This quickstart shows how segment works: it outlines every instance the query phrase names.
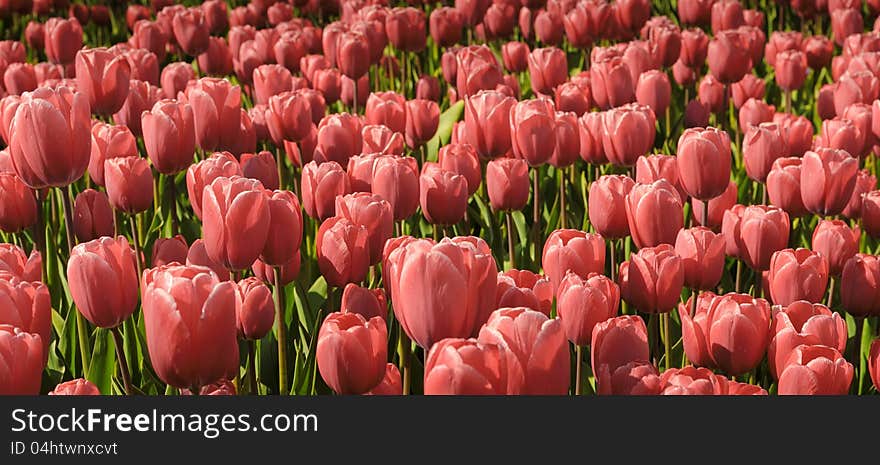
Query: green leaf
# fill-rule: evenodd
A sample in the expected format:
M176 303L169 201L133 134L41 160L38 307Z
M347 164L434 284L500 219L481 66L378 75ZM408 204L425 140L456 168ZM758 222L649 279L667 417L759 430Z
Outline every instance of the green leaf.
M95 332L95 343L93 349L91 362L87 379L95 384L103 394L108 394L112 392L113 377L116 367L116 357L114 343L111 335L109 331L99 327Z
M462 118L464 106L464 101L460 100L454 104L440 115L440 119L437 132L434 137L427 142L427 154L426 159L429 161L436 161L438 157L439 148L450 140L452 131L454 124Z

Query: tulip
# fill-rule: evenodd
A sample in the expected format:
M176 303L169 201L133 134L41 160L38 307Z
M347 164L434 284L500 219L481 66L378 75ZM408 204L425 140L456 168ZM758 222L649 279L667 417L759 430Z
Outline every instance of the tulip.
M2 84L8 94L17 95L32 91L38 86L37 77L34 70L34 67L29 64L23 63L11 63L5 70L2 77Z
M395 132L406 133L406 110L407 106L404 97L392 91L387 92L371 93L367 101L365 114L366 120L369 124L381 124L386 126Z
M259 180L264 187L268 190L275 190L279 188L279 176L274 155L270 152L266 151L262 151L258 153L241 153L241 164L240 162L242 176L252 179Z
M842 115L848 106L857 103L869 104L876 99L880 90L880 82L872 72L865 70L866 71L848 72L842 75L837 82L834 91L834 106L836 115Z
M574 113L557 111L555 115L555 124L556 128L555 135L555 147L551 156L548 161L551 165L562 170L572 165L578 158L580 151L580 133L577 117Z
M547 278L526 270L512 269L498 274L496 298L496 307L500 308L509 307L523 307L538 311L549 317L553 300L553 289L552 284Z
M429 348L442 339L450 337L466 337L477 333L480 326L485 323L494 307L495 302L497 267L487 244L479 238L445 238L438 243L426 239L414 240L401 244L388 253L383 270L391 297L395 316L408 336L422 348ZM461 305L450 306L446 304L454 297ZM435 286L441 281L444 286Z
M766 86L764 80L751 73L747 73L740 81L734 83L730 86L730 90L734 104L735 109L741 109L748 100L753 99L762 102L765 95Z
M116 328L135 311L138 301L138 279L136 271L134 253L123 235L116 238L104 237L74 247L67 268L67 278L70 285L70 292L74 302L82 315L93 324L102 328Z
M700 128L708 126L709 122L709 109L697 99L689 101L685 109L684 118L684 128Z
M420 205L427 220L432 224L451 225L459 222L465 217L468 197L467 192L467 182L464 177L449 171L445 171L435 162L424 164L420 179Z
M257 104L268 104L271 97L280 93L293 90L292 75L288 69L278 64L266 64L256 68L253 72L254 102Z
M655 127L655 117L650 108L637 105L627 105L604 112L602 119L602 145L604 153L612 164L619 166L632 166L636 161L638 157L647 154L654 145Z
M45 363L43 344L39 335L26 332L17 327L6 324L0 324L0 371L0 395L39 395L43 368Z
M0 324L8 324L29 333L37 335L41 338L43 353L44 362L49 354L49 344L51 340L52 332L51 320L52 316L51 301L48 288L40 281L28 282L26 276L20 277L3 269L4 274L0 278Z
M840 295L841 299L841 306L849 313L855 317L875 316L880 314L880 261L876 256L857 253L845 263L841 275Z
M118 125L126 126L134 136L139 137L143 135L141 117L142 113L151 109L160 98L162 90L144 81L132 80L129 84L128 96L119 111L113 115L113 121Z
M698 99L704 106L708 108L711 113L720 114L728 108L727 99L727 93L724 84L712 75L708 74L700 80L698 91Z
M636 88L636 101L641 105L649 107L656 114L663 114L668 109L671 97L671 87L667 76L664 72L657 70L651 70L640 75Z
M766 178L766 191L771 204L781 208L788 213L790 217L800 217L808 213L801 197L801 158L795 157L783 157L775 160Z
M487 323L481 328L478 341L484 344L496 344L515 356L523 372L522 394L531 395L564 395L568 393L570 374L570 364L568 348L559 319L550 320L545 314L529 309L521 308L501 308L492 313Z
M91 382L82 378L76 379L61 383L56 386L53 391L49 392L48 395L94 396L102 395L101 394L98 387Z
M775 107L761 100L753 98L749 98L740 109L738 120L739 126L747 130L754 126L773 121L774 115Z
M463 16L457 9L449 7L440 7L432 11L429 18L429 27L431 36L436 44L441 47L447 47L455 44L459 42L462 36Z
M224 79L214 78L202 78L188 86L182 100L191 104L194 118L196 141L197 145L204 150L233 150L236 138L240 137L241 91L239 86L234 86Z
M590 224L604 237L612 240L627 237L630 233L629 223L626 219L626 197L635 185L634 181L630 177L619 175L604 175L590 185L588 203Z
M862 226L871 237L880 237L880 191L874 190L863 195L862 200L861 212L862 220Z
M695 224L707 227L715 231L721 230L723 220L724 212L735 205L738 193L736 182L732 180L729 181L727 189L719 196L706 202L701 201L697 199L691 199L692 207L692 213ZM703 217L707 220L704 225Z
M782 367L776 367L780 371L778 389L778 395L845 395L849 390L854 370L853 365L846 360L837 349L821 345L808 345L802 344L793 349L790 355Z
M288 191L277 190L267 194L268 209L270 218L267 237L264 248L260 254L260 259L265 263L271 266L283 266L296 258L302 239L303 220L299 202L295 195Z
M770 269L771 257L773 253L786 247L788 241L790 228L789 217L784 211L777 207L758 205L753 205L744 209L738 227L739 233L732 232L740 257L747 265L756 270L763 271ZM730 229L723 228L725 236ZM729 246L727 255L732 255Z
M681 259L684 272L684 284L688 287L694 289L712 289L719 283L724 267L724 239L722 235L716 234L704 227L696 227L691 229L683 229L679 231L675 243L675 252Z
M375 317L379 317L384 321L387 316L387 304L385 294L382 289L371 289L359 286L353 283L349 283L344 288L341 299L340 308L343 313L358 313L366 319Z
M238 335L249 340L257 340L262 338L271 330L275 315L275 309L270 289L258 278L250 277L237 282L236 290L240 304L236 306L236 316Z
M485 344L472 339L449 338L440 341L429 350L425 366L424 391L426 395L501 395L518 394L524 383L523 369L515 355L502 346L494 344Z
M641 184L650 184L661 179L665 180L674 187L682 200L688 199L687 195L680 186L679 178L678 159L675 157L663 155L650 155L639 157L636 163L635 182Z
M477 154L473 147L466 143L452 143L440 147L438 154L438 163L442 169L461 175L466 178L468 189L468 196L472 196L478 189L482 182L481 165ZM526 185L528 189L528 180L527 167L523 161L522 165L526 166L524 171L526 174ZM493 196L490 193L490 202ZM524 206L527 199L522 202Z
M163 68L160 79L161 86L165 98L171 99L175 99L179 93L185 91L189 82L195 79L195 72L190 64L182 62L171 63Z
M806 56L809 67L817 72L822 68L827 67L831 62L833 54L833 43L827 37L820 35L815 35L805 38L801 46L802 50Z
M56 89L42 87L23 96L18 106L8 134L12 164L16 173L23 183L33 189L67 186L82 177L87 167L90 153L89 109L86 96L62 85Z
M402 395L403 388L402 385L401 376L397 366L391 363L387 363L384 378L373 388L363 394L366 395L373 395L396 396Z
M335 200L337 196L346 194L350 192L350 185L347 176L338 163L332 161L319 164L313 161L303 166L302 181L302 194L303 206L306 212L310 217L323 220L335 215Z
M689 360L693 354L695 360L699 360L706 364L711 361L711 366L717 367L732 375L738 375L753 369L761 360L768 344L770 333L770 305L766 300L753 298L745 294L731 293L708 298L701 296L702 303L696 306L697 312L692 316L680 306L679 313L683 320L684 336L688 339L685 343L685 347L690 349L687 353ZM708 361L702 354L705 349Z
M590 86L583 87L572 82L566 82L556 87L555 92L555 102L557 110L563 112L572 112L579 117L587 113L593 105L592 100Z
M839 276L846 262L858 252L861 232L857 225L853 230L845 222L838 220L820 220L813 232L812 239L812 249L827 260L830 275Z
M855 187L849 201L842 213L845 218L856 219L861 218L863 197L870 192L876 189L877 184L877 180L874 175L863 169L858 172L856 179Z
M776 54L775 73L775 79L780 88L788 92L801 88L805 81L807 70L807 59L805 54L798 50L787 50ZM790 109L790 100L786 101ZM786 99L791 99L787 94Z
M425 15L423 11L412 7L399 7L391 10L388 14L385 20L385 27L389 42L396 48L405 52L417 52L421 51L425 48L427 33L426 35Z
M723 194L728 187L730 179L730 168L731 158L729 137L726 132L712 128L700 129L686 129L679 140L677 151L679 177L682 187L690 196L706 202Z
M708 291L697 294L696 292L685 302L678 305L678 312L681 323L683 349L690 363L699 366L710 367L714 366L707 342L707 324L708 310L713 300L718 297L712 292Z
M33 192L13 173L0 173L0 229L9 233L16 233L37 223L37 204Z
M868 362L868 366L871 378L876 390L880 383L880 344L879 340L874 340L871 345Z
M670 244L662 244L655 247L647 247L632 255L629 260L621 264L619 272L619 282L622 296L624 300L640 310L649 313L665 313L672 309L679 296L684 283L684 271L681 259L675 254L675 250Z
M729 381L724 376L716 375L710 370L702 367L687 366L680 369L676 368L664 371L661 375L660 379L661 389L661 395L727 395L729 392Z
M42 281L42 259L40 253L35 250L31 252L30 256L26 256L22 249L12 244L0 243L0 272L7 273L12 276L21 280L31 282Z
M173 100L159 100L149 112L144 112L141 118L145 148L152 164L159 173L168 175L175 174L185 169L192 163L192 159L195 149L195 128L192 108L189 104L177 102Z
M681 52L681 32L678 26L666 17L652 17L642 28L640 33L642 38L647 40L650 46L656 47L655 58L664 66L671 66L679 59Z
M413 157L390 156L384 156L376 159L372 174L371 185L372 192L382 197L391 204L395 222L408 218L415 212L420 203L420 179L417 162Z
M605 256L605 247L601 236L572 229L560 229L552 232L544 244L541 263L545 273L553 284L554 289L558 289L566 274L571 271L582 278L587 279L591 273L601 274L604 270Z
M649 351L647 330L643 320L638 316L629 315L611 318L597 324L593 330L591 340L591 365L596 373L605 371L613 373L622 367L634 362L647 363L650 356Z
M366 227L354 223L343 217L334 217L324 221L319 228L316 240L317 258L319 269L329 285L341 287L348 283L361 281L365 278L369 264L369 232Z
M153 176L147 160L139 157L108 158L105 162L105 177L107 193L111 205L116 209L131 214L136 214L148 210L153 203Z
M780 250L774 253L771 259L769 273L770 294L775 304L786 306L795 301L802 300L817 302L821 300L828 283L828 262L825 256L806 248Z
M45 52L48 59L51 62L65 65L73 63L78 50L83 47L83 32L79 21L74 18L66 19L54 17L47 20L44 25L44 34Z
M831 27L833 34L834 42L838 45L843 45L845 38L862 30L863 21L861 13L859 9L849 8L841 8L831 12Z
M422 75L417 82L416 87L416 99L421 99L439 102L441 97L440 90L440 84L436 77L426 75ZM367 92L364 92L363 102L365 105ZM369 83L364 85L364 86L368 92Z
M190 203L194 213L200 220L202 217L202 195L205 187L209 185L218 177L225 177L242 176L241 166L229 152L216 152L209 157L195 164L189 166L187 170L186 179L187 189Z
M152 254L150 263L152 267L156 268L174 262L181 264L185 264L187 259L189 248L184 237L179 234L171 238L158 238L154 241L152 249Z
M746 35L737 30L724 30L716 33L714 38L709 42L707 58L710 72L723 83L730 84L739 81L751 69L752 65Z
M202 10L198 8L188 8L175 13L172 20L172 30L175 41L186 54L194 57L199 55L208 49L209 43L209 39L210 29Z
M362 123L357 116L346 113L338 114L331 114L323 118L318 126L317 141L314 156L316 162L321 163L333 161L342 165L347 165L349 157L358 154L362 151L362 141L360 136L362 129Z
M422 146L433 137L437 130L439 123L440 110L436 102L429 100L417 100L411 100L406 102L405 134L407 143L410 147L415 148Z
M312 113L313 109L310 100L303 97L302 93L298 91L281 92L269 98L268 108L265 114L266 123L272 138L276 145L281 145L285 140L296 141L303 141L313 129L312 120ZM323 118L323 108L320 114Z
M139 49L147 50L155 54L157 61L164 62L166 55L166 47L168 43L168 37L163 29L158 23L149 21L149 16L143 20L140 20L135 23L129 41L132 46Z
M483 90L495 90L503 81L502 70L495 56L488 47L472 45L461 49L455 54L455 83L456 91L463 97L471 97Z
M111 47L110 51L121 57L127 62L130 72L130 79L135 80L146 81L153 85L159 85L159 67L158 60L155 54L147 50L137 48L123 52L115 51ZM231 60L230 58L229 72L231 73ZM125 87L129 87L124 84Z
M840 117L835 118L823 121L821 131L817 138L814 141L814 147L817 147L842 150L853 157L861 157L863 148L865 146L866 134L862 133L852 120Z
M749 126L745 133L745 137L742 144L742 155L747 174L751 179L760 183L768 182L768 175L776 160L784 155L785 142L780 131L779 126L775 123L762 123L756 126Z
M143 276L142 306L147 345L151 363L158 376L163 382L179 388L190 388L194 391L202 386L233 376L239 365L239 354L236 324L236 301L235 284L231 282L221 282L210 269L198 266L185 266L172 264L146 270Z
M847 329L845 320L837 312L833 312L825 306L820 304L814 304L804 301L796 301L785 307L779 306L773 306L773 319L771 327L771 333L772 337L768 347L768 364L773 378L778 379L782 368L795 348L801 344L810 345L824 345L834 348L842 353L845 349L847 340Z
M364 125L361 131L362 143L362 154L376 154L403 155L404 149L404 137L399 133L393 131L386 126L382 125Z
M635 84L632 79L629 68L620 57L613 57L592 64L590 77L591 91L597 105L601 109L607 109L624 105L635 101Z
M499 158L489 162L487 166L486 177L487 188L492 208L498 211L505 211L520 210L524 208L528 200L529 194L529 178L527 161L521 159Z
M203 235L206 253L213 261L222 264L232 270L240 270L250 267L264 249L268 236L270 224L270 212L267 197L259 181L235 176L217 178L204 188L202 202Z
M839 214L847 204L855 187L856 176L858 169L859 161L842 150L828 149L818 149L814 151L808 151L804 156L802 166L802 173L801 194L805 207L811 212L825 216L829 216Z
M637 247L651 247L661 244L674 244L676 235L683 225L682 209L680 197L671 184L665 180L661 179L649 184L636 184L626 196L625 206L627 219L633 240Z
M334 312L328 315L322 324L318 337L317 352L316 359L320 373L325 382L336 392L342 394L359 394L371 390L383 379L386 370L385 363L387 356L387 333L383 319L377 317L367 320L359 314Z
M538 12L534 20L534 29L535 35L542 43L554 46L561 45L564 31L563 19L561 14L552 10L544 10Z
M354 224L366 228L368 233L368 246L370 258L370 264L377 264L382 257L382 251L387 239L391 238L393 233L393 219L391 205L378 195L365 192L336 196L336 216L346 218Z
M621 366L612 372L607 365L603 365L596 374L596 387L598 395L658 395L661 389L659 372L652 364L641 361L634 361Z
M105 160L113 158L134 157L138 155L135 137L126 126L115 126L97 122L92 128L91 135L91 152L89 164L89 175L94 182L101 186L105 185L104 166Z
M533 89L537 92L545 94L551 94L554 88L566 81L568 77L568 67L565 54L561 49L554 47L534 49L528 56L528 67Z
M605 276L591 274L590 279L585 279L570 271L561 282L557 291L557 311L568 340L577 346L585 346L590 344L594 326L617 315L620 291L617 285Z
M510 72L514 73L518 73L528 70L530 51L527 43L511 41L504 44L501 49L502 53L502 60L505 68Z
M475 148L482 159L491 159L506 154L511 148L511 135L509 117L516 101L512 97L508 97L496 91L483 91L469 98L465 102L464 116L465 126L466 142Z
M35 20L32 20L28 22L24 32L25 39L27 46L35 50L41 51L44 50L45 44L45 29L43 24Z

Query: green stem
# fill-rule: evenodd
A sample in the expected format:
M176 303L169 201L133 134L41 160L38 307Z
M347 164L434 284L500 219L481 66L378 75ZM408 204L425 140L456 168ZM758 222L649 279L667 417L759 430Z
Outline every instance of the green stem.
M831 276L829 282L828 289L828 293L826 302L826 306L830 309L832 306L835 283L835 279L834 276Z
M288 359L287 348L287 338L288 340L284 303L284 287L281 283L281 271L280 267L273 267L274 283L274 296L276 311L276 334L278 346L279 380L279 395L287 395L289 391L287 359Z
M664 336L665 358L665 369L669 370L671 365L670 362L671 349L670 336L670 331L669 327L670 325L669 312L662 313L662 319L664 330Z
M506 222L508 241L508 251L511 269L516 269L516 263L514 243L514 230L512 226L512 213L509 211L505 212Z
M250 390L251 395L259 395L255 363L256 363L255 350L255 341L251 340L247 340L248 352L248 369L247 376L249 380Z
M398 344L398 352L400 360L400 370L403 376L402 383L402 395L409 395L411 392L411 370L410 366L411 348L410 340L401 326L400 328Z
M582 373L583 355L583 351L582 346L578 345L576 347L576 370L575 391L575 395L578 396L582 395Z
M138 228L136 222L136 215L132 215L130 218L130 229L131 229L133 245L135 250L135 260L138 280L140 280L143 271L143 267L141 251L140 236Z
M118 326L109 329L113 337L117 357L126 395L130 396L133 395L133 391L130 374L123 348L123 339Z
M76 314L77 332L84 377L88 375L90 363L89 338L87 323L82 315L79 311L75 310ZM73 234L73 216L71 202L71 189L69 185L67 188L59 188L58 192L62 199L62 203L65 217L66 227L66 236L68 248L68 252L71 252L75 244L75 238ZM71 308L75 307L71 301Z

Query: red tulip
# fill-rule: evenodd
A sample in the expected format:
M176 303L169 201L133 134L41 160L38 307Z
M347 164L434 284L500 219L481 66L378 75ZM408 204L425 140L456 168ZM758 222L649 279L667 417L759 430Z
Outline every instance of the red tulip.
M425 13L418 9L411 7L399 7L391 10L388 14L385 21L385 27L389 42L396 48L405 52L418 52L424 50L426 43L426 36Z
M157 238L153 244L152 250L152 254L150 262L151 266L155 268L161 266L174 262L185 265L189 248L184 237L179 234L171 238Z
M778 125L774 123L761 123L760 125L747 127L742 145L742 155L747 175L752 179L761 183L768 182L768 176L776 160L784 155L785 142L783 138Z
M880 191L875 190L864 194L862 198L862 210L861 214L862 218L862 226L871 237L880 237Z
M807 59L805 54L798 49L779 52L776 56L775 69L775 78L777 83L781 89L788 91L799 89L803 84L806 77L807 69Z
M33 191L29 188L13 173L0 173L0 229L8 233L16 233L35 224L37 220L37 205Z
M774 117L775 107L766 103L762 99L750 98L743 103L739 110L738 123L741 128L749 129L750 127L774 121Z
M67 65L73 63L78 50L83 47L83 32L79 21L74 18L64 19L56 17L52 17L47 20L44 25L45 38L44 39L46 56L50 62Z
M639 310L650 313L664 313L670 311L678 300L684 281L684 272L682 261L675 253L675 249L670 244L662 244L655 247L648 247L641 249L638 253L631 255L630 260L621 264L618 279L623 299Z
M141 119L144 136L144 142L147 153L155 169L160 173L168 175L175 174L185 169L192 163L192 159L195 149L195 128L192 107L188 104L170 100L159 100L149 112L144 112Z
M856 179L855 187L849 201L841 214L846 218L857 219L861 218L863 196L868 193L876 189L877 184L877 180L874 175L863 169L858 172Z
M483 91L466 99L464 113L466 142L475 148L480 157L484 159L491 159L506 154L511 148L511 135L509 117L511 110L516 102L513 98L496 91Z
M16 275L5 271L0 280L0 324L11 325L26 332L39 336L42 343L44 362L49 354L49 345L52 334L52 314L51 301L48 288L42 283L38 281L31 282L22 279Z
M90 148L90 139L88 105L84 95L63 86L56 89L40 88L33 92L25 94L18 106L8 134L10 138L9 144L13 168L21 180L31 189L41 189L49 187L63 187L79 179L83 174L88 164Z
M310 99L304 98L300 90L281 93L270 97L265 117L266 123L272 138L276 145L281 145L285 140L296 141L301 141L306 138L313 129L313 110ZM320 114L323 118L323 108Z
M701 367L687 366L681 369L673 368L662 373L660 378L661 388L661 395L728 395L730 387L729 386L730 382L723 376L714 374L711 370Z
M387 304L385 294L382 289L371 289L359 286L353 283L350 283L346 285L342 294L340 308L343 313L358 313L366 319L375 317L379 317L384 321L387 317Z
M335 200L337 196L346 194L350 192L350 187L347 176L338 163L332 161L319 164L313 161L303 166L302 181L302 194L303 206L307 214L311 217L322 220L329 218L335 214Z
M380 383L370 390L364 393L364 395L380 395L397 396L402 395L402 385L401 376L397 366L391 363L387 363L384 377Z
M181 100L191 104L193 113L197 146L207 151L212 150L234 150L236 139L240 136L241 106L241 91L239 86L231 85L228 80L216 78L202 78L188 86Z
M858 252L859 246L860 230L857 225L852 230L845 222L838 220L820 220L813 233L812 240L812 249L820 255L824 257L828 264L828 268L832 276L839 276L846 262Z
M874 340L871 345L869 355L868 366L871 378L876 389L880 384L880 344L879 340Z
M808 213L801 197L801 158L793 157L783 157L775 160L766 178L766 190L770 203L786 211L790 217L799 217Z
M655 115L650 108L634 104L616 108L604 113L602 119L602 142L603 152L611 163L620 166L630 166L634 165L638 157L647 154L654 145L655 129Z
M847 329L845 320L837 312L833 312L825 306L820 304L814 304L804 301L796 301L785 307L779 306L773 306L773 321L771 327L772 337L768 347L768 364L772 375L778 380L782 368L795 348L801 344L810 345L823 345L831 347L841 352L845 350L847 339Z
M799 248L798 250L786 249L775 252L771 258L768 278L770 287L770 293L775 304L786 306L795 301L802 300L813 302L819 302L824 295L828 280L828 263L826 257L808 249Z
M664 72L657 70L650 70L645 73L641 74L636 85L636 99L639 104L650 107L655 114L663 114L669 106L671 93L671 87L667 76Z
M675 188L665 180L661 179L650 184L636 184L626 196L625 206L627 219L633 240L637 247L651 247L661 244L674 244L676 235L683 225L681 200Z
M61 395L84 396L96 396L101 394L97 386L96 386L91 382L82 378L76 379L58 384L53 391L49 392L48 395Z
M290 71L286 68L277 64L268 64L257 67L253 72L254 103L259 104L268 104L271 97L280 93L293 90L292 76Z
M336 196L335 216L346 218L354 224L366 228L368 233L368 244L370 265L378 263L382 257L382 253L386 240L393 236L393 219L391 205L378 195L364 192Z
M684 119L684 128L700 128L708 126L709 122L709 109L697 99L689 101L685 108Z
M24 31L25 40L29 48L40 51L44 50L45 44L45 29L43 24L35 20L31 20L27 24Z
M845 263L841 276L840 294L842 307L850 314L857 317L874 316L880 314L880 275L880 262L876 256L857 253Z
M605 276L592 274L589 279L585 279L569 271L561 282L557 291L557 311L567 338L575 345L581 346L590 345L594 326L617 315L620 291L617 285Z
M351 282L360 282L365 278L369 265L369 233L366 227L354 223L343 217L334 217L324 221L319 228L316 240L317 258L319 269L329 285L340 287Z
M417 162L413 157L391 156L377 157L372 173L371 188L373 193L379 195L391 204L395 221L400 221L414 214L420 203L420 179Z
M635 101L635 84L632 79L629 68L620 57L609 57L597 62L591 60L590 79L592 95L598 107L605 110Z
M366 120L369 124L381 124L386 126L395 132L406 133L406 99L398 93L391 91L386 92L371 93L368 99L365 112Z
M118 326L136 310L138 301L138 278L136 273L134 252L123 235L116 238L104 237L77 246L72 250L66 271L72 298L81 314L94 325L104 328L113 328Z
M681 323L683 349L690 363L699 366L710 367L714 366L707 341L708 335L708 326L707 321L709 308L713 300L719 296L709 290L698 295L694 294L685 302L679 304L678 312ZM693 301L694 297L698 299L695 308ZM693 307L694 313L690 314Z
M119 111L113 115L113 121L118 125L127 126L133 135L139 137L143 135L141 116L143 112L150 111L155 104L159 100L162 90L144 81L132 80L129 84L128 96Z
M208 46L210 30L203 11L199 8L183 9L175 13L172 20L172 30L175 41L186 54L190 56L197 56L207 50Z
M730 90L734 104L735 109L741 109L748 100L753 99L758 101L762 101L765 95L766 85L763 79L759 78L755 74L747 73L741 80L730 85Z
M5 70L2 77L2 84L8 94L15 95L20 95L26 92L34 91L38 84L36 74L32 65L25 63L11 63Z
M830 149L816 149L816 151L808 151L804 156L802 166L801 196L807 209L811 212L825 216L839 214L847 204L855 187L856 176L858 169L858 160L852 157L846 151Z
M434 76L422 75L417 82L416 87L416 98L419 99L429 100L439 102L441 97L439 81ZM367 89L362 94L359 89L359 96L363 94L363 103L365 104L367 95L369 90L369 83L367 82L364 86Z
M820 35L815 35L805 38L801 46L802 50L806 56L809 67L817 72L822 68L827 67L831 62L833 54L833 43L827 37Z
M466 178L468 189L468 196L472 196L478 189L482 182L481 165L476 152L472 146L466 143L451 143L440 147L438 154L438 163L442 169L461 175ZM492 197L490 194L490 202Z
M443 170L437 163L429 162L424 165L420 178L420 204L424 215L429 222L435 224L449 225L457 223L465 217L468 197L467 188L467 182L464 177L449 171Z
M158 60L155 54L148 50L137 48L121 52L111 48L110 51L127 61L130 72L130 79L135 80L146 81L153 85L159 85L159 65ZM231 74L231 57L229 69Z
M705 341L705 347L713 365L732 375L738 375L753 369L762 359L768 344L770 332L770 306L766 300L753 298L745 294L730 293L712 298L706 306L698 306L698 313L687 326L693 328L694 334L698 341ZM680 317L690 320L687 311L680 310Z
M247 178L259 180L264 187L268 190L275 190L279 188L279 177L274 155L270 152L266 151L262 151L258 153L241 153L241 164L240 162L242 176Z
M39 395L43 368L45 363L43 344L39 335L26 332L17 327L5 324L0 324L0 365L0 395Z
M181 62L170 63L170 64L163 68L160 79L161 85L165 98L171 99L175 99L179 93L185 91L189 82L195 79L195 73L192 67L189 63Z
M564 27L562 15L556 11L550 10L539 10L534 19L534 29L535 35L542 43L554 46L560 45L563 39Z
M203 235L206 252L212 260L232 270L241 270L250 267L263 250L267 240L270 224L270 213L267 196L262 185L257 181L234 176L217 178L204 188L202 202Z
M440 7L432 11L429 18L429 27L431 36L436 44L441 47L447 47L455 44L459 42L462 36L463 16L457 9L449 7Z
M315 161L321 163L333 161L342 165L347 165L349 157L361 153L362 149L362 141L361 137L362 123L358 116L345 113L329 114L322 119L317 131L317 144L314 154Z
M557 86L555 90L555 103L558 111L567 112L572 112L579 117L586 114L593 106L590 87L589 85L583 86L569 81Z
M542 254L542 267L546 275L553 283L554 289L558 289L567 273L571 271L582 278L587 279L591 273L600 274L604 272L605 255L605 245L601 236L572 229L560 229L552 232L545 242Z
M425 366L424 391L426 395L501 395L518 394L523 385L524 374L516 356L501 346L494 344L482 344L473 339L446 338L440 341L429 350Z
M265 263L271 266L283 266L298 257L298 253L302 239L303 220L299 201L291 191L276 190L270 194L267 191L269 216L270 220L265 245L260 254L260 259Z
M528 67L533 89L537 92L545 94L551 94L554 88L566 81L568 77L568 67L565 53L560 49L556 47L534 49L528 56Z
M622 367L634 362L647 363L650 357L648 343L647 329L644 322L639 316L628 315L611 318L596 325L592 333L591 344L591 365L596 373L605 371L613 373Z
M546 315L527 308L518 308L501 308L492 313L487 323L481 328L478 341L484 344L496 344L516 357L523 373L522 393L529 395L564 395L568 393L570 378L570 363L568 346L559 319L549 320Z
M649 19L641 29L640 33L642 38L647 40L649 44L652 48L656 48L655 55L656 61L664 66L671 66L679 59L681 52L681 32L678 26L668 18L664 17L656 16Z
M487 189L492 207L496 210L520 210L525 207L528 200L530 185L528 170L528 165L524 159L499 158L490 161L487 166L486 177Z
M104 164L106 188L110 203L114 208L133 215L147 210L153 205L153 175L147 160L139 157L108 158Z
M404 139L402 134L393 131L386 126L369 124L363 126L361 131L362 143L362 154L376 154L403 155L404 149Z
M707 74L700 80L698 90L698 99L711 113L718 114L727 109L728 105L725 85L711 74Z
M862 133L856 125L851 120L840 117L836 117L832 119L823 121L821 131L814 141L814 147L817 147L843 150L853 157L860 157L865 144L866 134Z
M679 179L678 158L665 155L650 155L639 157L636 163L636 168L635 181L640 184L649 184L661 179L665 180L674 187L680 198L684 201L689 197L683 190L680 185Z
M793 349L789 357L782 367L777 367L779 373L778 395L844 395L848 392L853 376L853 365L846 360L837 349L821 345L808 345L802 344Z
M221 282L216 275L207 268L196 266L185 266L172 264L146 270L143 276L142 306L148 351L152 365L161 380L178 388L197 388L232 376L239 365L239 355L236 324L236 301L235 284L231 282Z
M739 81L752 68L752 64L746 35L738 30L726 30L717 32L709 44L707 57L710 72L723 83L729 84Z
M89 175L94 182L101 186L105 186L104 161L112 158L134 157L138 155L136 140L134 136L126 126L116 126L98 122L92 126L91 137L91 152L89 164Z
M429 100L417 100L411 100L406 102L406 109L405 130L407 145L413 148L419 147L424 144L433 137L437 130L439 123L440 110L436 102Z
M325 382L336 392L342 394L360 394L372 389L382 380L385 374L385 363L387 356L387 332L382 318L374 317L368 321L358 314L334 312L328 315L322 324L318 339L316 359L320 373Z
M640 361L634 361L621 366L612 372L607 365L603 365L596 374L596 387L598 395L656 395L660 393L660 378L657 369L649 363Z
M543 276L524 270L512 269L498 274L496 298L496 308L513 307L526 307L549 316L553 300L553 287L551 282Z
M679 57L680 63L689 69L701 69L706 60L708 52L709 38L701 29L695 28L691 28L681 31L681 49Z
M134 48L147 50L155 54L157 61L164 62L166 55L166 49L169 37L158 23L149 21L149 14L147 17L137 21L133 26L129 42Z
M494 90L503 82L502 69L492 51L485 45L473 45L459 49L455 56L455 84L458 94L464 97L471 97L483 90Z
M238 162L229 152L216 152L209 157L197 163L190 165L187 170L186 181L189 200L194 213L200 220L202 217L202 195L205 187L209 185L218 177L225 177L242 176L241 167Z
M42 281L42 259L40 253L35 250L31 252L30 256L26 256L22 249L12 244L0 243L0 272L7 273L12 276L21 280L31 282Z
M552 166L562 169L572 165L578 158L580 151L580 138L579 127L577 117L574 113L557 111L555 115L555 147L551 156L548 161Z
M790 226L787 213L777 207L761 205L752 205L743 210L742 219L739 224L739 233L733 235L738 247L740 258L753 269L763 271L770 269L770 259L774 252L784 249L787 245ZM725 228L725 235L730 231Z
M107 194L93 189L87 189L77 195L74 204L74 232L79 242L87 242L100 237L114 235L114 216ZM152 182L149 190L152 190Z
M342 74L351 79L357 79L366 74L369 69L371 62L370 46L369 41L366 35L359 32L348 31L341 34L336 41L335 62ZM325 29L325 37L328 37Z
M604 175L590 185L588 204L590 224L604 237L612 240L627 237L630 233L629 225L626 220L625 199L635 184L630 177L619 175Z
M390 292L395 316L409 337L424 349L445 338L468 336L475 334L494 308L495 303L497 267L487 244L479 238L445 238L438 243L426 239L407 241L390 250L386 243L386 257L384 269L386 287ZM446 305L453 297L460 304L453 306Z
M679 179L682 187L689 195L700 200L707 201L723 194L728 187L730 179L730 168L731 158L729 137L725 131L721 131L714 128L698 129L693 128L685 130L679 140L677 151Z
M251 340L258 340L267 334L272 328L275 316L275 309L271 291L259 278L251 277L239 281L236 287L237 297L240 302L236 307L236 315L238 335L243 338Z
M528 44L521 42L512 41L504 44L501 49L502 53L502 60L505 68L510 72L519 73L527 70L529 64L530 52Z
M684 272L684 285L693 289L712 289L719 283L724 267L724 237L704 227L696 227L691 229L683 229L678 232L675 244L675 250L681 259Z

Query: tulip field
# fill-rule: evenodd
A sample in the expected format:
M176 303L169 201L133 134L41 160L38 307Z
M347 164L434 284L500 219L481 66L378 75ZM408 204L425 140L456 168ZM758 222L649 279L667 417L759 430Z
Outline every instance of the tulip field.
M880 0L250 0L104 2L67 0L0 0L0 395L876 395L880 383Z

